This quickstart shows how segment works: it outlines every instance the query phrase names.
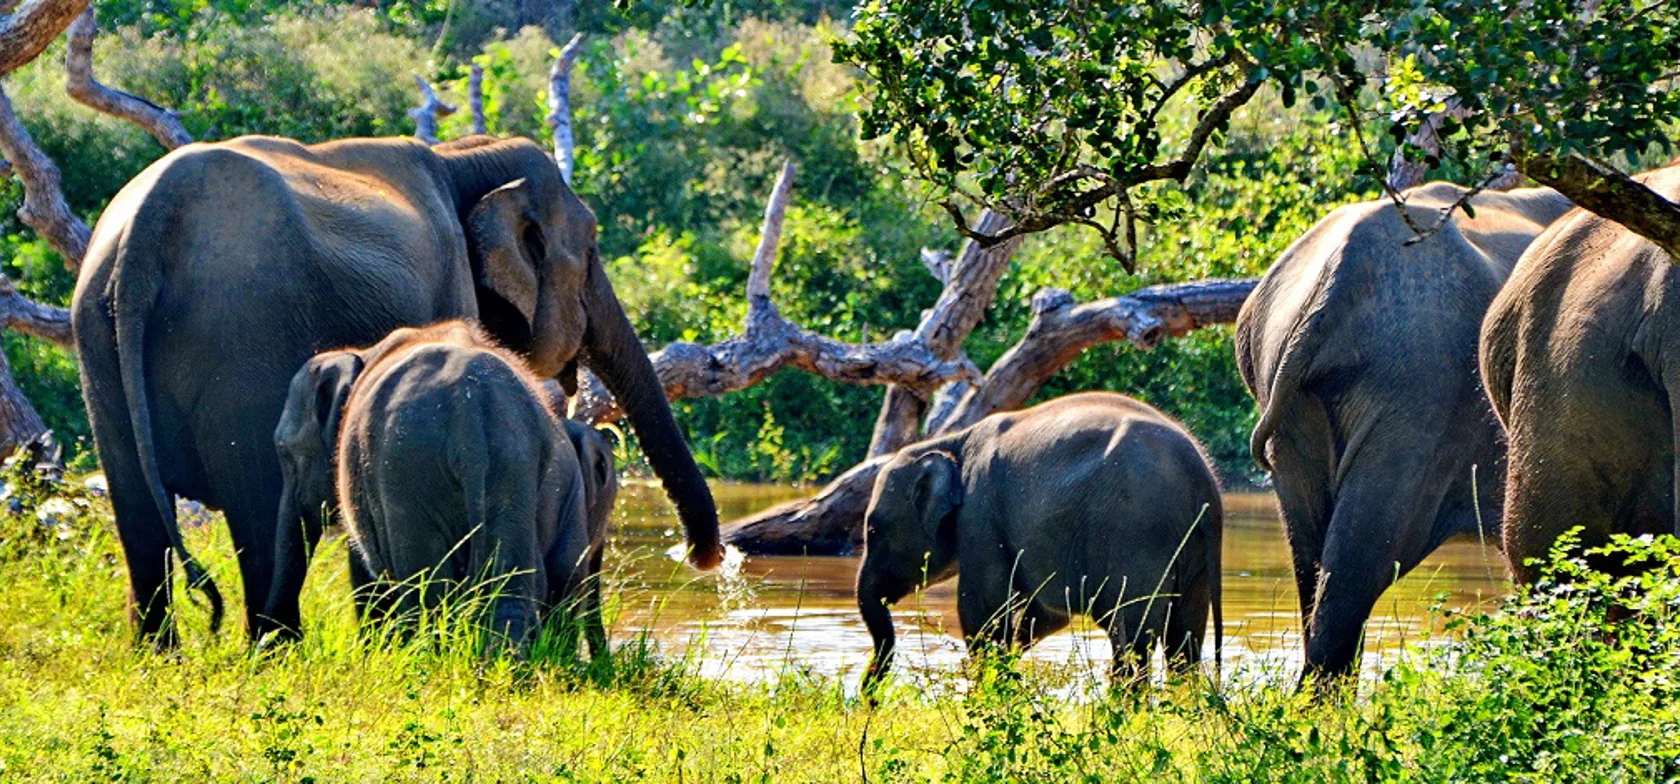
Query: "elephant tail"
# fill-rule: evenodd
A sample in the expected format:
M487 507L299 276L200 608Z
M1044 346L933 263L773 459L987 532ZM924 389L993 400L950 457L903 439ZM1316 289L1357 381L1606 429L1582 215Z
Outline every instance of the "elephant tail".
M121 264L111 282L113 311L120 377L132 427L137 460L174 552L181 561L190 587L203 593L209 605L211 632L218 631L224 616L223 598L209 574L185 547L172 500L161 479L146 388L144 352L147 322L158 298L160 283L144 261L130 257ZM166 223L149 223L142 214L135 222L136 226L163 227Z
M1311 363L1312 337L1321 329L1330 309L1325 305L1329 299L1333 270L1322 271L1310 300L1297 317L1272 373L1266 403L1250 439L1252 457L1263 470L1272 473L1275 469L1266 455L1266 446L1305 385Z

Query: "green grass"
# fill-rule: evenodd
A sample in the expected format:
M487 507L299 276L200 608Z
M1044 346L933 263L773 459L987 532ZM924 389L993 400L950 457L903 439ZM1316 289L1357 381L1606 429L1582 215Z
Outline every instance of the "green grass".
M1612 555L1657 567L1643 577L1616 579L1591 572L1560 549L1551 579L1492 614L1450 618L1454 646L1408 657L1381 676L1317 700L1277 685L1214 684L1197 677L1159 687L1112 690L1074 701L1064 696L1078 676L1063 668L1004 659L975 664L924 691L893 681L877 705L848 695L835 680L791 673L770 683L746 685L703 680L680 651L657 650L645 641L619 639L612 675L557 653L525 662L479 659L467 635L439 632L403 643L360 640L342 570L318 566L304 598L309 632L302 644L253 655L235 627L212 639L202 609L181 601L182 647L164 656L133 645L124 610L126 578L105 505L75 502L57 529L42 527L34 514L44 489L25 486L16 494L23 511L0 516L0 781L859 781L1298 781L1673 780L1680 774L1674 607L1680 606L1680 541L1627 540ZM190 532L189 544L211 564L233 608L241 596L220 524Z

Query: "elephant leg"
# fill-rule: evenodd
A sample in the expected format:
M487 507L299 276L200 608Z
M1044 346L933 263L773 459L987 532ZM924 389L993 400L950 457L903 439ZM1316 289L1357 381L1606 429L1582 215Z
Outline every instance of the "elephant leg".
M604 555L603 548L597 548L589 557L587 581L583 589L584 594L583 619L585 635L589 646L592 659L610 663L610 650L604 624L602 600L601 572Z
M1162 641L1168 666L1176 672L1191 672L1201 665L1202 649L1211 605L1210 586L1207 579L1196 581L1179 596L1173 597L1166 613Z
M1018 608L1010 606L1011 598L1008 568L992 564L980 563L964 569L958 577L958 615L967 647L971 656L985 652L1007 649L1014 636L1012 616Z
M1449 483L1448 468L1439 462L1451 447L1425 442L1409 446L1368 443L1365 454L1370 456L1347 473L1325 539L1313 611L1306 629L1307 640L1304 679L1320 680L1354 672L1366 622L1382 593L1426 556L1437 513Z
M134 451L130 421L122 405L100 405L100 396L89 395L88 406L97 448L105 475L129 574L130 588L128 611L140 641L149 642L161 650L173 649L179 641L171 614L172 552L166 526L155 505Z
M301 573L290 577L299 585L299 591L291 593L273 607L268 607L276 572L275 552L278 487L273 487L273 494L258 492L254 487L251 495L240 499L224 511L236 551L244 588L248 634L253 643L270 633L287 634L286 630L301 629L301 620L298 603L303 577Z
M1328 420L1316 398L1298 398L1287 420L1291 426L1277 430L1270 442L1270 458L1275 470L1273 476L1287 541L1290 547L1299 608L1304 629L1312 617L1325 531L1329 525L1333 507L1330 470L1332 442Z
M264 617L280 626L275 634L278 639L299 639L302 634L299 602L310 562L323 533L322 523L318 515L306 515L294 521L277 523L274 551L276 573ZM296 626L277 622L276 617L288 614L300 620Z

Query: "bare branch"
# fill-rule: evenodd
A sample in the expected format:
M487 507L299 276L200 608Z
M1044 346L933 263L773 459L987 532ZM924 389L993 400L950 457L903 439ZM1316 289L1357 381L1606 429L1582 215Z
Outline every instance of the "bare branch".
M93 71L92 50L96 30L95 9L91 5L70 25L65 64L67 75L67 92L76 100L100 112L129 121L147 131L168 150L193 142L193 138L185 129L175 112L128 93L108 87L95 79Z
M858 344L842 342L808 332L787 321L769 299L770 281L786 207L790 199L794 170L792 163L786 165L767 205L762 236L749 278L749 313L742 333L709 347L685 342L672 343L650 357L669 400L716 396L755 385L773 373L789 366L845 384L901 384L916 390L931 390L952 379L977 375L970 364L942 359L921 339L906 331L881 344ZM580 373L579 393L571 416L591 424L618 420L624 413L594 374Z
M1022 406L1044 382L1090 346L1123 339L1146 349L1169 335L1182 335L1204 326L1233 322L1257 279L1206 281L1150 287L1125 296L1077 306L1065 291L1047 290L1034 297L1035 316L1025 338L996 362L984 378L967 391L960 402L929 418L930 436L963 428L989 414ZM855 553L861 542L863 517L875 477L888 456L879 454L843 473L811 498L791 501L729 524L723 531L725 541L751 554L845 555Z
M994 412L1015 409L1025 404L1049 379L1091 346L1124 339L1142 350L1152 349L1167 337L1181 336L1211 324L1231 323L1257 282L1256 278L1232 280L1211 280L1151 287L1108 300L1076 305L1070 293L1060 289L1041 290L1033 299L1033 319L1025 336L993 364L983 379L961 401L953 415L941 423L944 430L960 429Z
M549 111L546 120L551 129L556 159L565 182L571 184L574 168L574 142L569 98L570 90L570 74L574 61L581 50L584 34L580 32L574 35L560 51L551 67L549 78L548 105Z
M771 298L770 283L776 260L786 208L791 196L792 185L796 171L793 161L786 161L767 203L764 219L761 228L761 238L752 258L747 288L749 311L756 308L774 308Z
M65 308L43 305L27 298L17 290L9 278L0 274L0 326L40 338L68 350L73 349L69 311Z
M934 306L923 314L914 335L928 346L939 359L973 365L962 353L962 345L984 316L995 298L998 282L1024 238L1017 237L996 245L987 246L975 241L967 242L946 275L944 288ZM929 391L894 387L887 391L873 430L869 455L874 456L893 452L920 436L922 421L928 405ZM982 214L976 225L978 232L994 234L1006 229L1010 221L1000 213L988 210Z
M89 227L72 212L62 193L60 171L51 159L40 149L14 112L4 89L0 85L0 156L10 161L15 175L23 182L25 199L18 213L20 220L33 229L64 257L66 267L73 271L78 269L91 237Z
M475 62L470 68L468 84L469 92L469 103L472 119L472 132L478 135L487 134L487 128L483 100L483 68Z
M6 75L35 59L90 5L89 0L21 0L5 15L0 17L0 76Z
M408 116L416 121L415 137L429 145L436 145L439 141L437 134L437 118L454 114L458 108L440 100L429 83L416 73L414 79L421 93L422 99L421 105L409 110Z

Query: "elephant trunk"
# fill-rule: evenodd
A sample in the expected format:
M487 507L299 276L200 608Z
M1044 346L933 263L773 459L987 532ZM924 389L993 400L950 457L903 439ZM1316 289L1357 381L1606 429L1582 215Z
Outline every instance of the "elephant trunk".
M877 573L866 560L860 573L857 588L858 608L873 642L873 653L867 670L862 682L861 689L866 692L874 688L884 676L890 667L896 640L889 604L902 597L902 592L889 592Z
M661 382L598 262L590 265L589 291L586 306L589 327L583 350L583 363L598 375L626 413L642 449L676 507L690 548L689 562L703 571L715 568L722 558L717 510L708 486L673 417Z

